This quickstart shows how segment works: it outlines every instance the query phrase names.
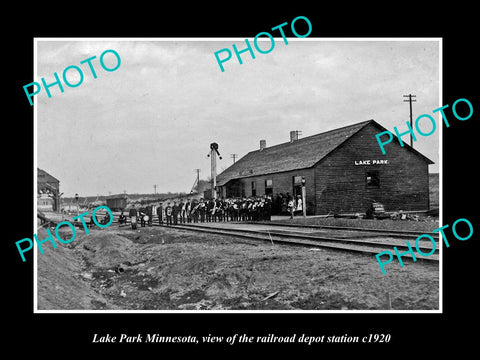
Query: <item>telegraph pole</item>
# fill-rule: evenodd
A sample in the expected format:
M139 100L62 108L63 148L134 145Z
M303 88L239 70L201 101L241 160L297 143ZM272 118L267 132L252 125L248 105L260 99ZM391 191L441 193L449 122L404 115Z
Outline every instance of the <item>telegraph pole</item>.
M412 108L412 102L416 102L416 95L409 94L407 95L403 95L404 98L409 98L402 101L407 102L409 102L410 106L410 125L413 130ZM410 140L411 146L413 149L413 142L412 133L410 133Z
M233 158L233 164L235 164L236 159L238 156L238 154L230 154L230 157Z

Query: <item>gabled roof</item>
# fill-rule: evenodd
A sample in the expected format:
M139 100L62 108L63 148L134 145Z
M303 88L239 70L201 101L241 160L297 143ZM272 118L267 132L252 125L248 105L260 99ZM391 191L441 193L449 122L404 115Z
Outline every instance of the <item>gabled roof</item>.
M380 131L388 131L373 120L368 120L362 122L307 137L291 142L284 143L259 150L251 151L220 174L217 177L217 186L223 186L230 180L254 176L308 168L312 167L347 140L366 126L371 124L379 128ZM417 151L409 146L405 144L405 147L420 156L429 164L434 163Z
M44 170L39 168L37 168L37 182L47 182L51 181L56 182L60 182L59 180Z

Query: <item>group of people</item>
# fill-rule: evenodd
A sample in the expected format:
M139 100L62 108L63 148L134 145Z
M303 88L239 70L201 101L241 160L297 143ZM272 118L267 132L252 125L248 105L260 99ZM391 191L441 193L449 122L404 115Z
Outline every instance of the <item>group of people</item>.
M295 214L299 214L303 213L303 203L301 195L292 196L287 192L286 194L282 193L276 195L273 200L273 205L272 214L281 214L288 213L290 216L290 218L293 218Z
M132 228L136 228L136 225L139 220L142 227L147 225L152 226L154 214L158 217L159 224L169 226L187 223L194 223L236 221L270 221L272 214L279 214L283 212L288 212L293 217L295 213L302 210L302 202L300 196L296 199L288 194L284 196L282 193L275 198L269 196L242 198L202 199L189 199L176 201L161 203L157 207L150 205L138 208L132 207L129 211L129 215L132 224ZM119 224L126 223L126 217L122 212L119 219Z
M197 199L175 202L167 202L165 207L161 203L156 210L160 225L165 222L167 226L186 223L234 221L271 221L272 200L268 197L263 198L255 197L256 198L235 199L231 198L223 199L205 199L195 200Z

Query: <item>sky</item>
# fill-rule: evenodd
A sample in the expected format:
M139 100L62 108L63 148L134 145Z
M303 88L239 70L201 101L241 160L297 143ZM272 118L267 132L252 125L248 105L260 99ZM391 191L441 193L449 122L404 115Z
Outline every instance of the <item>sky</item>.
M405 94L415 94L417 102L413 103L413 119L422 114L431 114L440 125L439 114L432 114L432 110L440 107L440 52L438 39L411 39L393 40L355 39L288 38L287 45L280 36L269 54L261 54L254 49L255 60L247 52L242 54L243 65L234 56L223 64L225 71L221 71L213 53L236 44L238 49L245 49L245 39L190 39L36 39L36 75L32 81L53 83L55 71L61 79L65 68L74 64L82 69L84 80L78 87L68 87L63 83L64 93L56 86L50 87L51 99L43 89L35 98L37 146L36 165L59 179L63 197L104 195L122 193L153 193L155 183L157 192L189 192L196 178L195 168L201 169L200 178L205 179L210 176L209 143L217 142L222 159L217 161L218 173L232 164L231 154L238 154L237 159L259 148L259 139L266 139L267 147L289 141L290 130L301 130L300 138L371 119L393 132L393 126L406 131L405 121L409 121L409 104L402 101ZM435 162L429 172L439 172L439 125L436 132L428 137L417 136L414 148ZM100 54L111 49L119 54L122 62L117 70L109 72L100 67ZM104 55L105 66L112 69L118 63L111 52ZM96 55L91 62L97 76L95 80L88 66L79 62ZM74 70L68 70L67 81L77 83L80 75ZM265 43L259 42L261 49L270 48L270 40ZM421 124L422 131L429 132L431 125Z

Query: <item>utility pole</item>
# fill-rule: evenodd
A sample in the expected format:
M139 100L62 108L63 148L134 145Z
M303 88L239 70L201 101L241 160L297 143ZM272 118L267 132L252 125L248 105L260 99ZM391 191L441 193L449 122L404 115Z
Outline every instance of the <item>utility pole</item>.
M235 164L236 159L238 156L238 154L230 154L230 157L233 158L233 164Z
M416 102L416 95L409 94L407 95L403 95L404 98L409 98L402 101L407 102L409 102L410 106L410 127L413 129L412 109L412 102ZM413 149L413 142L412 133L410 133L410 145Z

